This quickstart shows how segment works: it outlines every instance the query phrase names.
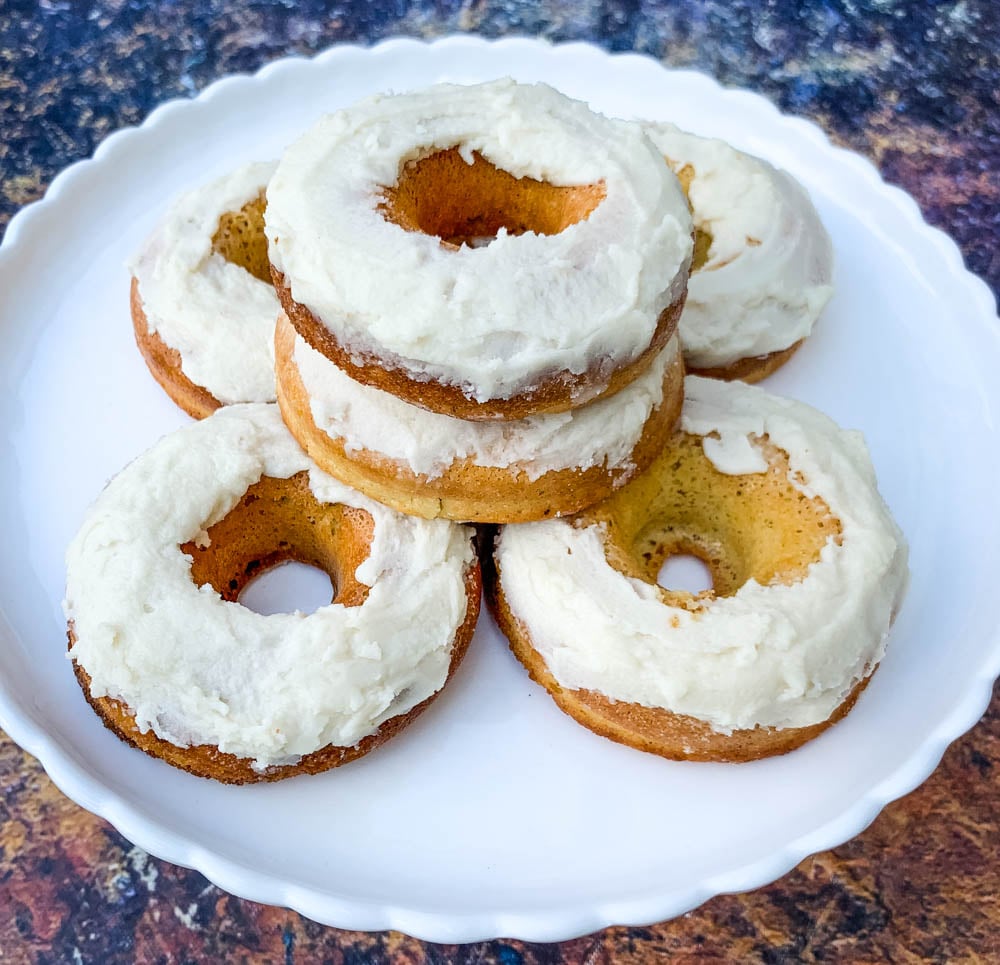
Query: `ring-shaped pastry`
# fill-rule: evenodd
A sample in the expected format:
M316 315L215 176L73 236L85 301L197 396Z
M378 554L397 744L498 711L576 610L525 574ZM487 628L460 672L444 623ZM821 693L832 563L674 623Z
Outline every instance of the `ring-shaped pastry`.
M679 327L688 372L698 375L756 382L777 369L791 357L810 332L832 294L833 251L831 241L806 191L792 176L761 159L736 150L722 140L699 137L667 123L646 123L642 126L678 176L690 201L695 227L695 248L687 299Z
M276 367L279 404L289 430L321 468L337 478L398 511L427 518L441 517L472 522L520 522L570 514L602 499L649 465L672 433L683 399L683 364L676 335L642 375L618 393L567 412L547 413L505 422L466 421L418 408L374 387L357 383L308 345L282 315L276 329Z
M566 712L591 729L614 740L673 759L743 761L785 752L812 738L848 711L882 657L886 636L907 584L907 546L877 490L871 462L859 434L841 430L817 410L749 386L688 376L680 429L651 468L604 502L573 518L502 528L495 549L496 574L489 583L494 612L516 655ZM705 561L713 574L714 588L699 595L663 589L656 583L660 566L672 554L694 554Z
M692 247L690 213L679 185L638 125L606 118L550 88L500 81L476 86L439 85L417 93L373 98L321 120L286 151L268 188L266 223L275 282L283 307L300 335L353 378L425 408L464 419L515 419L542 412L563 411L619 390L643 371L671 337L682 308Z
M194 774L230 783L276 779L324 770L366 754L411 721L442 688L466 651L476 622L481 584L469 527L400 516L318 471L287 433L276 405L233 405L168 436L115 477L94 504L68 550L66 611L72 659L84 692L105 723L123 740ZM327 570L334 585L335 600L314 612L259 615L237 602L247 581L268 566L293 558Z
M274 402L273 326L278 304L271 281L263 219L266 186L276 164L255 162L178 197L131 263L131 310L136 341L154 378L180 407L195 418L203 418L222 405L244 402Z

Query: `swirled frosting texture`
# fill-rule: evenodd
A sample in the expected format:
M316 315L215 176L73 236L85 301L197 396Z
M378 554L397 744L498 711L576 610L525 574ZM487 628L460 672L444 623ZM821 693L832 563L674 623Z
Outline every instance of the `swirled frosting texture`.
M381 454L428 478L436 478L459 461L470 460L475 466L515 467L533 481L547 472L572 468L582 471L598 465L611 469L627 464L651 414L662 402L664 372L679 350L675 335L643 374L620 392L576 409L503 422L472 422L421 409L378 389L355 382L298 336L293 358L310 400L311 415L316 425L333 438L343 440L347 451L367 450Z
M282 272L295 300L309 308L348 350L400 364L412 377L455 384L476 401L511 398L559 372L581 373L601 364L615 368L636 358L650 343L661 311L683 295L691 249L691 220L680 187L638 125L606 118L548 87L501 81L475 86L439 85L417 93L372 98L322 119L284 154L268 190L267 229L272 263ZM589 216L554 235L501 233L487 247L446 249L435 236L405 231L378 212L381 189L395 184L404 163L455 146L470 160L474 151L508 173L564 186L603 183L607 194Z
M164 343L181 354L181 371L194 383L205 388L222 404L275 401L273 336L275 319L279 306L273 287L213 250L212 240L223 214L236 211L257 198L265 188L276 164L252 163L179 197L128 266L137 281L150 332L158 334Z
M902 536L878 492L871 462L860 434L839 429L829 418L804 404L775 397L755 387L688 376L682 430L704 437L705 453L721 471L733 474L762 471L761 452L753 440L764 437L789 456L791 483L809 496L819 496L841 523L840 539L828 541L804 578L790 585L747 582L732 596L715 599L697 613L666 604L659 588L621 574L607 564L599 526L577 528L569 521L547 521L503 528L497 549L504 596L560 685L568 689L593 689L609 697L692 716L723 732L757 726L800 727L825 721L853 687L880 660L891 621L907 584L907 549Z
M760 159L738 151L721 140L698 137L666 123L644 123L644 130L676 171L689 164L695 171L688 191L695 223L712 234L707 262L690 276L687 301L679 325L686 361L695 368L723 367L740 359L780 351L809 335L815 322L832 295L832 244L805 189L793 177Z
M128 706L140 727L178 745L208 744L255 762L256 767L288 763L328 745L350 746L377 730L381 722L411 709L444 686L454 636L466 613L465 571L474 559L469 528L451 523L415 519L390 511L317 470L287 433L275 405L231 406L166 437L115 477L89 511L67 554L67 588L64 609L77 637L70 655L90 674L92 696L118 698ZM375 519L370 556L357 568L357 580L370 587L366 602L353 608L331 603L306 616L299 612L264 616L221 598L210 585L196 586L180 544L201 538L263 476L286 478L305 470L317 500L363 508Z

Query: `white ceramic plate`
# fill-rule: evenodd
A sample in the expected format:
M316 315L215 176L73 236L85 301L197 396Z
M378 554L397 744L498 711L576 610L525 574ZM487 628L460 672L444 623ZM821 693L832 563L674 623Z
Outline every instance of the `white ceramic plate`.
M463 941L502 935L537 940L563 939L615 923L647 923L676 915L721 892L750 889L779 877L808 854L840 843L864 828L887 802L909 791L930 773L947 745L981 716L1000 665L995 575L1000 568L998 389L1000 350L994 303L985 285L965 272L956 246L923 222L912 199L882 183L868 162L831 146L816 126L781 115L758 95L723 89L703 75L667 71L645 57L608 55L590 46L454 38L432 44L396 40L371 49L335 48L313 60L281 60L252 77L225 78L196 99L161 106L141 128L117 133L55 180L46 198L13 219L0 258L0 421L4 470L0 478L0 726L41 761L60 789L154 855L197 869L235 895L292 907L319 921L347 928L394 928L435 941ZM485 617L468 658L447 692L412 728L368 758L324 775L260 787L231 788L196 779L131 750L105 731L83 700L64 655L63 550L104 481L163 434L187 421L153 383L132 341L125 262L175 193L245 161L273 157L317 116L377 90L406 89L442 80L469 82L504 75L549 82L605 112L673 120L700 133L719 135L788 169L808 186L835 241L837 293L813 337L768 386L816 405L869 440L883 492L912 543L912 585L881 668L851 715L821 738L787 757L741 766L673 764L601 740L571 721L529 680Z

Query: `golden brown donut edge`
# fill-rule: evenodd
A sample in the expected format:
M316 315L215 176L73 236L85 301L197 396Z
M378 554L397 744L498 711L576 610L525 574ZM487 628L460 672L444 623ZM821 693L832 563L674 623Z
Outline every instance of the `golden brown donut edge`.
M337 589L336 601L355 606L367 595L367 588L353 580L354 567L368 555L368 544L331 546L340 527L329 525L340 506L322 507L331 511L312 514L300 504L308 485L306 474L300 473L288 480L265 478L250 488L236 508L208 530L211 541L203 548L187 543L181 548L192 556L192 579L212 584L224 599L235 601L249 581L266 567L291 558L314 564L329 572ZM445 688L468 650L479 614L482 585L481 568L476 561L466 571L464 579L467 602L465 618L455 633L448 676L441 689L407 712L385 721L377 732L348 747L330 745L302 757L297 764L273 766L259 773L252 768L250 759L223 752L211 744L181 747L139 728L130 710L122 701L109 697L93 697L88 672L74 660L75 674L85 696L107 728L126 743L187 772L229 784L270 782L302 774L315 774L359 758L375 749L418 717ZM297 531L279 541L278 532L284 532L283 512L294 518ZM364 520L347 523L348 540L365 530ZM68 627L69 649L77 642L72 621ZM234 547L229 540L244 542Z
M533 680L544 688L563 712L598 735L633 748L672 760L732 763L742 763L788 753L813 739L847 715L870 680L875 666L854 687L827 720L806 727L737 729L728 734L717 732L707 723L696 718L631 702L616 701L594 690L571 690L563 688L550 673L542 657L534 647L527 627L511 613L503 594L497 569L486 578L486 596L491 613L507 639L511 650Z
M545 378L533 389L508 399L493 399L481 402L468 398L458 386L442 382L414 380L403 368L372 356L362 356L343 347L333 333L305 306L295 301L282 273L272 265L274 285L283 309L298 333L314 348L356 381L378 388L421 408L468 420L515 420L537 414L562 412L579 406L581 394L590 402L618 392L642 374L676 330L686 296L686 291L660 313L651 342L635 359L615 370L601 390L591 393L601 370L598 363L579 375L560 371Z
M280 316L276 327L275 348L278 400L287 428L318 466L336 478L397 511L425 518L443 518L473 522L523 522L574 513L608 496L612 490L645 469L653 461L674 429L683 403L684 373L680 351L665 369L662 404L652 412L630 456L629 465L608 470L602 465L582 470L572 469L552 470L531 481L522 471L477 465L470 459L459 460L434 479L414 472L407 466L371 450L346 450L343 439L335 439L315 426L308 396L294 360L295 330L285 316Z
M222 405L207 389L192 382L182 371L182 360L179 351L166 345L158 334L150 331L148 319L144 311L137 278L132 277L130 292L130 306L136 343L153 377L179 407L196 419L204 419Z

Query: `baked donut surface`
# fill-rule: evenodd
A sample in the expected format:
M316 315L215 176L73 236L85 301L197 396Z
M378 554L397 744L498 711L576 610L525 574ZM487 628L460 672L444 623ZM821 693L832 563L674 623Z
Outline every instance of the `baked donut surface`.
M326 769L365 754L411 721L440 690L464 655L476 623L481 583L468 527L400 516L331 479L311 464L285 430L275 405L234 405L167 437L117 475L94 504L67 553L67 614L71 657L86 696L107 725L128 743L197 775L235 783L276 779ZM259 615L237 603L241 590L258 572L290 558L324 568L335 587L334 601L312 613Z
M682 308L692 247L690 216L680 185L637 125L607 119L547 87L501 81L477 86L440 85L413 94L377 97L323 119L286 151L268 188L267 230L274 281L284 309L302 337L352 377L419 406L464 419L515 419L542 412L566 410L615 392L637 377L672 336Z
M273 326L278 304L271 280L264 227L265 190L275 163L253 163L178 197L131 263L130 305L136 342L154 378L183 410L202 419L223 404L275 401L273 366Z
M645 373L616 395L564 413L544 414L501 423L464 421L418 408L378 389L355 382L299 337L285 316L280 318L276 330L276 364L279 403L289 430L323 470L398 511L427 518L440 517L475 522L519 522L573 513L603 498L648 465L672 433L683 398L683 365L675 336Z
M877 665L907 582L907 546L878 493L869 457L859 435L841 430L816 410L745 385L688 376L680 428L650 469L601 503L571 519L502 528L497 541L489 591L496 616L516 655L566 712L603 736L673 759L743 761L786 752L812 738L847 713ZM677 553L699 556L713 573L713 590L697 595L664 589L655 583L663 561Z
M723 141L690 134L669 123L646 122L643 127L681 181L690 202L695 226L695 248L687 300L679 328L688 371L697 375L754 382L771 373L787 361L810 332L832 294L833 251L831 241L806 191L793 177L765 161L738 151Z

